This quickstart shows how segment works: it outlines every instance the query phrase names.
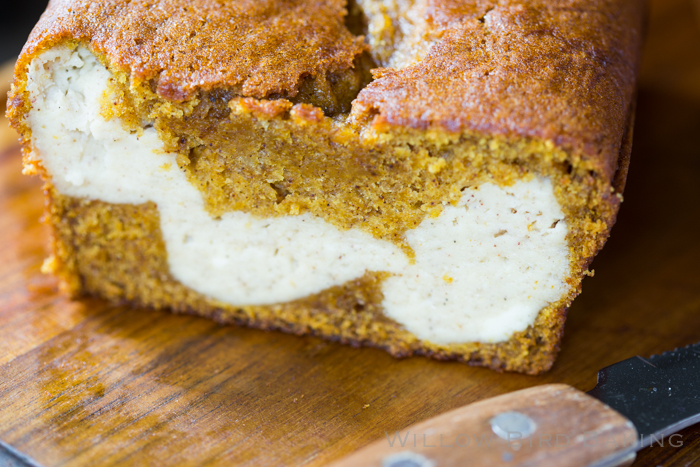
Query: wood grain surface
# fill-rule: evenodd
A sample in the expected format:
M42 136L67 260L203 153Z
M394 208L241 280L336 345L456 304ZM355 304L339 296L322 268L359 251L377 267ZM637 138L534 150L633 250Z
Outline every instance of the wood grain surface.
M111 305L95 298L71 302L58 292L55 280L39 272L46 252L47 229L38 222L44 208L39 181L21 175L20 152L0 121L0 439L47 467L101 465L321 465L340 458L390 433L435 415L487 397L544 383L565 383L586 391L595 385L597 369L637 354L646 356L700 340L700 23L694 0L656 0L653 5L640 87L634 148L625 201L608 245L594 262L595 276L584 280L584 291L571 308L562 351L552 371L538 378L416 358L397 360L376 349L355 349L316 339L219 325L200 318ZM635 466L682 466L700 463L700 425L682 431L682 446L652 446L639 454Z

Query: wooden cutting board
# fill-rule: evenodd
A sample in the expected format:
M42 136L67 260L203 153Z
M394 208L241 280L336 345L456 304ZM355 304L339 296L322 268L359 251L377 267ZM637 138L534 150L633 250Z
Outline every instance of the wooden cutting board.
M637 354L646 356L700 340L700 26L691 0L657 0L654 6L641 83L632 165L622 211L609 243L594 263L595 277L584 280L584 291L571 308L562 351L552 371L540 378L499 372L419 358L397 360L376 349L355 349L313 338L218 325L203 319L111 305L96 299L69 301L59 293L55 280L39 273L46 252L47 230L39 222L43 205L39 181L20 175L20 155L13 136L0 129L0 439L46 466L127 465L322 465L415 422L480 399L539 384L563 382L585 391L595 386L597 369ZM642 451L635 466L686 465L700 462L700 425L682 431L682 447L655 446Z

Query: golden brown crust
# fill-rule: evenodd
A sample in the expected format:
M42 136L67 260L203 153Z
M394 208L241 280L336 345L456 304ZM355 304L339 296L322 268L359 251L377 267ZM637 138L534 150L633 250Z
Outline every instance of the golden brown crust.
M330 78L352 68L355 60L365 49L362 39L350 33L344 25L344 0L277 0L273 1L241 0L214 1L206 0L177 1L173 0L139 1L125 0L92 1L86 0L53 0L30 36L22 54L23 59L34 57L41 49L67 39L88 41L92 49L106 56L114 67L129 71L133 82L152 81L161 97L175 101L183 101L195 96L197 91L224 87L240 95L260 98L274 96L295 96L306 76Z
M389 125L417 128L439 127L452 132L467 131L542 139L587 160L606 177L612 176L634 90L646 4L645 0L474 0L468 1L428 0L425 12L432 36L440 37L426 58L416 65L400 70L376 70L377 79L360 93L352 111L360 121L373 117L376 126ZM142 1L116 0L93 2L85 0L53 0L30 36L18 63L18 71L45 48L65 40L88 41L91 48L106 57L111 65L129 73L133 83L150 82L164 100L182 101L196 97L200 91L224 88L237 95L260 98L291 97L301 94L327 94L338 80L359 91L362 78L349 85L344 73L353 68L367 46L345 26L345 0L195 1L184 3L171 0ZM304 88L305 76L321 80L310 89ZM344 105L330 105L330 110L339 111Z
M464 2L433 0L429 9L433 26L440 30L441 39L418 65L401 70L384 70L359 94L353 112L361 119L368 115L374 116L375 125L391 125L422 129L440 127L453 132L472 131L490 134L515 135L551 141L557 146L589 161L594 168L609 178L614 171L628 113L632 100L639 61L645 2L638 0L595 1L591 0L480 1Z

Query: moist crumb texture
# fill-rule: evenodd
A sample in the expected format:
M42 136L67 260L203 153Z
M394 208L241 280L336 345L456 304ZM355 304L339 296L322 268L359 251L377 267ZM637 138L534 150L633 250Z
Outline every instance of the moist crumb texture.
M136 2L121 0L99 2L52 0L19 58L7 113L22 139L26 172L43 176L54 252L45 267L60 277L66 292L205 316L224 322L319 336L347 343L383 347L396 356L419 354L534 375L550 368L559 349L567 308L578 293L591 260L606 241L620 205L631 148L635 87L645 3L631 0L492 1L394 0Z

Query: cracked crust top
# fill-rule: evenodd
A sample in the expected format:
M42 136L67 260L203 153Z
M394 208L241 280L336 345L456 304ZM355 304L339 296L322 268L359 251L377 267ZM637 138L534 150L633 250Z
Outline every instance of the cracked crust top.
M420 63L401 70L374 70L375 78L359 95L354 107L355 114L376 115L373 123L422 129L438 127L454 132L468 131L509 136L533 137L548 141L588 161L591 168L613 177L627 118L634 96L636 74L639 65L643 23L646 8L644 0L515 0L483 1L429 0L427 9L428 21L440 39Z
M633 95L639 60L646 1L638 0L410 0L423 17L420 30L411 32L411 40L421 36L432 45L422 61L397 69L374 69L375 80L358 93L352 111L355 121L373 123L376 129L388 126L417 129L438 128L452 133L471 132L543 139L568 152L611 180L618 164L617 157ZM53 0L32 33L18 63L17 80L23 80L25 66L45 48L65 40L86 41L116 67L129 72L133 81L148 81L165 100L181 101L196 97L198 92L224 88L236 96L263 98L305 96L304 79L321 76L327 87L313 91L326 93L340 75L353 69L367 49L362 37L348 31L346 0L109 0L97 2L85 0ZM404 2L393 0L352 0L350 10L364 5L366 12L395 7L405 9ZM388 28L398 31L410 22L388 16Z
M338 73L352 68L354 59L366 49L361 38L350 33L344 24L345 0L186 0L51 0L46 11L34 29L22 54L32 57L45 46L66 39L88 40L93 49L106 55L113 66L130 71L133 79L139 81L154 80L158 94L167 100L182 101L194 97L197 91L225 87L242 96L261 98L273 96L295 96L304 77L328 73Z

